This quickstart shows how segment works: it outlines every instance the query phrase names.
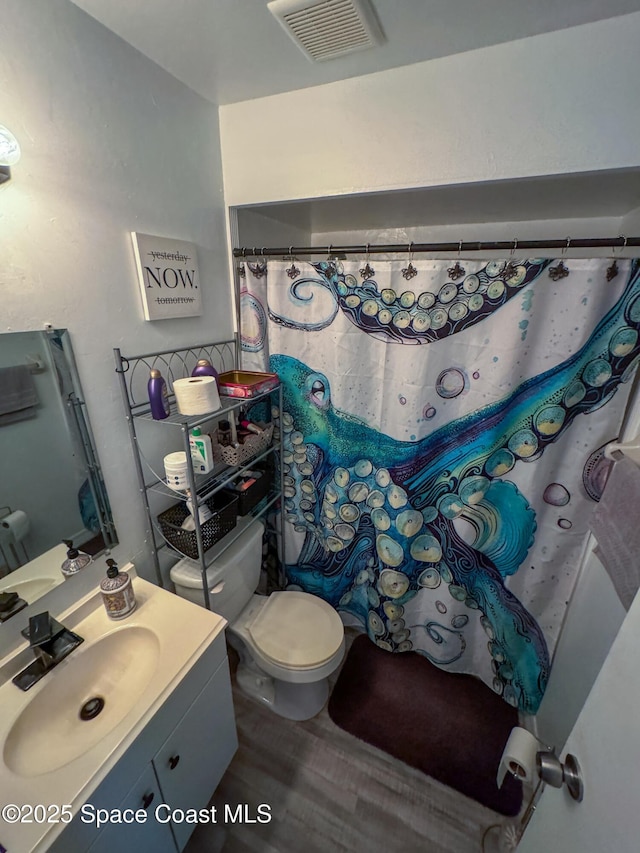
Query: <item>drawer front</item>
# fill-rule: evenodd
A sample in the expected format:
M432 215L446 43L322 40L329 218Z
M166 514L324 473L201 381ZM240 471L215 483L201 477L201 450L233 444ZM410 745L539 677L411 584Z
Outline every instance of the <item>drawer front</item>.
M139 819L127 824L107 823L87 853L111 853L115 850L134 850L138 853L176 853L176 845L170 824L156 820L155 809L162 801L160 790L151 764L149 764L142 775L131 789L118 808L118 812L129 819L139 810ZM166 810L161 810L160 819L165 820ZM143 813L146 821L141 823Z
M228 665L225 659L155 757L153 762L162 793L163 800L173 812L177 809L183 811L205 808L238 747ZM179 849L183 848L195 827L194 823L187 823L178 813L173 822L173 829Z

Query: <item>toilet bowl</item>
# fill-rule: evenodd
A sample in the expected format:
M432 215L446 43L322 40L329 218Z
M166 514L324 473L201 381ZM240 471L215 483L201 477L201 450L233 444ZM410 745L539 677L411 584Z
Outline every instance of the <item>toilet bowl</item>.
M239 689L281 716L296 720L310 719L323 708L329 693L328 678L342 662L345 648L343 623L334 608L316 596L301 591L279 591L267 596L255 594L260 574L263 524L250 518L240 520L233 532L238 538L206 569L211 609L228 620L227 639L240 656L236 679ZM175 565L170 572L177 594L204 606L201 568L196 561L186 558Z
M240 662L237 673L238 684L244 691L282 716L297 720L310 719L322 709L329 695L328 677L342 662L345 649L343 625L336 611L324 601L307 593L295 591L273 592L270 596L255 595L228 629L228 637L231 645L238 651Z

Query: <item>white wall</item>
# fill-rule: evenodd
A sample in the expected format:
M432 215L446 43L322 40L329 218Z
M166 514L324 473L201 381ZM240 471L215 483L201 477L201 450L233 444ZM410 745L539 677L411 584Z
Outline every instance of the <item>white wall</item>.
M9 183L0 188L0 258L1 331L41 329L45 322L69 328L120 540L116 556L123 562L143 549L145 525L112 352L114 345L130 355L230 337L233 327L226 251L217 108L192 92L67 0L3 0L0 33L0 122L11 128L21 143L23 156ZM205 287L203 317L150 323L143 322L129 231L133 230L182 239L197 243L201 277Z
M263 215L255 209L239 209L238 214L238 238L241 245L248 247L255 247L259 253L260 246L280 246L307 245L310 238L310 225L306 222L300 222L295 225L277 220L269 216Z
M635 14L340 82L221 107L220 116L226 204L233 205L328 196L367 191L505 179L637 166L640 158L640 91L636 83L640 74L640 13Z

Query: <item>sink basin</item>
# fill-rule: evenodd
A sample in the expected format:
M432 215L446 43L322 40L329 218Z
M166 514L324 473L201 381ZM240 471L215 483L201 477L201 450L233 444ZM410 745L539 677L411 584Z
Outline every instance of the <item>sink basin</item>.
M20 582L12 582L10 577L3 582L0 592L5 591L16 592L21 598L30 603L35 601L59 584L58 578L41 578L31 579Z
M36 777L64 766L89 750L117 726L141 697L156 671L160 657L160 642L154 630L138 625L119 627L88 645L83 645L43 678L50 679L25 707L9 731L4 743L3 757L5 765L16 774L23 777Z
M65 579L60 570L61 564L66 555L66 546L58 545L21 567L15 570L0 580L0 592L7 591L15 592L30 605L55 587L63 583Z

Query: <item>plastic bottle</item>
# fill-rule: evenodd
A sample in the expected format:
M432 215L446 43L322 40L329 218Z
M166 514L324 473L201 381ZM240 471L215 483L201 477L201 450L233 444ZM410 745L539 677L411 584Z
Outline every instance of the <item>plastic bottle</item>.
M185 503L190 514L181 525L182 529L195 530L195 523L194 504L191 498L190 494L187 489L188 498ZM196 498L196 504L199 522L201 525L212 518L213 512L206 503L199 504Z
M65 578L71 577L76 574L93 561L91 556L74 547L72 540L62 540L68 549L66 558L61 565L61 571Z
M199 426L192 429L190 436L190 445L193 468L196 473L207 473L213 469L213 456L211 438L206 434L202 434Z
M148 383L148 393L152 417L157 420L165 419L170 415L170 406L168 398L168 391L166 382L158 369L153 368L150 372L150 377Z
M223 420L218 422L217 437L218 443L222 446L231 446L231 428L229 420Z
M216 383L218 386L218 372L207 359L199 359L192 372L191 376L211 376L216 379Z
M108 558L106 562L108 567L107 572L107 577L100 582L100 589L107 614L110 618L116 620L128 616L136 608L136 599L131 580L127 572L120 572L114 560Z

